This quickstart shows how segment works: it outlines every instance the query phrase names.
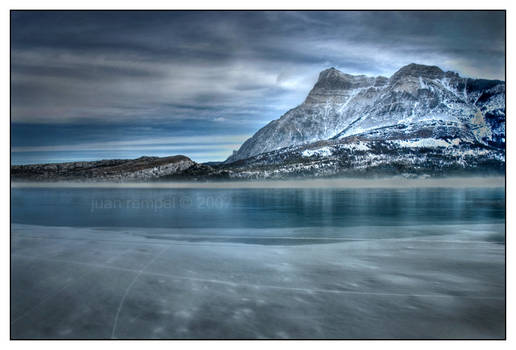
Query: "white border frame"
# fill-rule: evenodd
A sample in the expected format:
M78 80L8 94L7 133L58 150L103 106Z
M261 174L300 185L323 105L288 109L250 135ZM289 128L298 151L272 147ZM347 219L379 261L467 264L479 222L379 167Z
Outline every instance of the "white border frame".
M36 347L43 350L61 348L89 349L91 347L121 348L125 350L151 346L166 349L173 347L191 348L208 346L215 349L240 349L244 346L248 349L260 349L264 347L293 348L300 350L323 346L332 349L351 347L358 349L368 349L376 346L386 350L394 349L400 350L448 348L464 346L471 350L496 347L514 348L516 334L514 313L516 289L514 283L514 265L512 237L514 230L514 220L507 214L507 260L506 270L507 282L507 341L319 341L315 343L308 341L172 341L85 341L43 341L36 344L32 341L10 341L9 287L10 253L9 235L10 231L10 189L8 185L10 181L10 123L9 119L10 107L10 36L10 9L271 9L346 9L350 10L385 9L411 9L432 10L461 9L465 10L482 9L505 9L507 26L506 37L507 46L506 57L506 78L509 82L507 90L507 109L512 112L512 102L516 97L511 82L516 81L512 67L507 62L514 62L514 36L516 24L516 2L493 0L446 1L438 0L420 2L395 0L385 1L364 0L357 2L348 2L325 0L312 1L300 0L268 0L248 2L222 0L214 1L191 0L184 2L157 0L136 1L132 0L101 0L79 1L50 0L44 1L25 0L13 1L9 0L2 3L1 20L2 74L1 85L2 89L1 100L4 121L1 130L1 161L2 169L0 181L2 194L1 221L1 269L2 275L0 329L1 343L15 348ZM511 178L515 155L515 151L512 142L512 117L509 115L507 151L507 180ZM507 204L506 213L514 212L514 191L510 181L507 181L506 196Z

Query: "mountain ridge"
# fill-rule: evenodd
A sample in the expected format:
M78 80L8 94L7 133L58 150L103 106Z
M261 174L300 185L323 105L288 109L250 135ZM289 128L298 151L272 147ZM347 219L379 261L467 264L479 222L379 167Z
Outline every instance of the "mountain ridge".
M110 159L95 161L72 162L39 164L17 165L11 166L11 178L16 180L39 181L80 180L109 181L149 180L178 173L183 171L197 164L187 157L182 155L165 157L154 157L144 156L134 159Z

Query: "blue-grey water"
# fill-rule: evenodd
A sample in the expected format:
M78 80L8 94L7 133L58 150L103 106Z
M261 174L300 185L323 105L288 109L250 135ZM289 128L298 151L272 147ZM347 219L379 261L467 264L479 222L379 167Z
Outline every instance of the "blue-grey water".
M52 226L105 227L217 228L253 228L332 227L385 226L445 224L503 223L505 219L505 194L503 188L472 189L433 188L409 189L189 189L132 189L58 188L12 188L12 221L16 223Z
M16 338L415 338L502 338L505 332L505 188L320 189L185 189L85 188L13 188L11 192L12 250L12 335Z

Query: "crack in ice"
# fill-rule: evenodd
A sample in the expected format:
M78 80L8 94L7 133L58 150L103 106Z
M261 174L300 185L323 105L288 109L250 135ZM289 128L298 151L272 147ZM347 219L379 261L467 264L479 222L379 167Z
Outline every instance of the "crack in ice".
M125 291L120 301L114 320L111 335L111 339L115 339L116 329L118 324L119 316L123 307L125 300L129 293L132 288L142 273L144 273L145 269L153 263L163 254L171 247L166 247L158 254L153 258L138 271L136 275L132 281L128 286Z

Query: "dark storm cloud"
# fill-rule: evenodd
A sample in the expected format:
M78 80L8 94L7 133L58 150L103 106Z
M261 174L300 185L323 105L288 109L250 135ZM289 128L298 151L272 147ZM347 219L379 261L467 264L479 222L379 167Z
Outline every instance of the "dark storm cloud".
M302 102L321 70L333 66L351 74L390 75L402 66L412 62L438 65L447 70L453 70L467 76L504 79L505 51L505 14L501 12L137 12L65 12L15 12L11 14L12 119L14 123L91 124L119 123L127 126L143 122L154 126L187 123L196 120L204 121L208 128L222 123L232 130L248 133Z

